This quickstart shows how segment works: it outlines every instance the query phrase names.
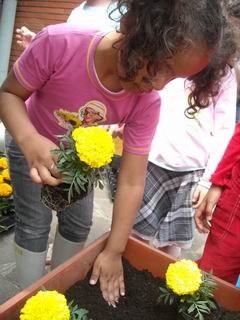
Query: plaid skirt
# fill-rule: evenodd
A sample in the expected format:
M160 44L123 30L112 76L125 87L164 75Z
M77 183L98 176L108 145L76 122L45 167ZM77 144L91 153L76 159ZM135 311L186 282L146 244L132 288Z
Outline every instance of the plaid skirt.
M137 235L141 238L152 242L154 246L159 248L170 245L175 245L184 248L189 248L192 244L194 228L194 210L192 207L192 195L195 188L204 171L203 169L194 171L182 172L169 171L154 164L149 161L148 166L144 195L141 207L135 221L133 229L133 233Z

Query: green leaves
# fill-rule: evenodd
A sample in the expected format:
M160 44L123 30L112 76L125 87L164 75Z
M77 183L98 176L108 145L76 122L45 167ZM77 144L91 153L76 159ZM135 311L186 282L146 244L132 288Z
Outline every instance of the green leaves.
M198 291L192 295L185 295L179 296L174 293L170 288L166 287L161 287L158 302L162 302L165 304L171 305L175 302L178 306L178 312L184 316L190 316L194 319L200 320L204 320L204 316L208 314L217 309L217 305L214 301L213 296L213 291L216 286L215 282L212 278L211 274L203 273L203 281Z
M163 301L165 305L166 304L171 305L173 304L175 300L175 296L171 291L170 289L166 287L166 288L161 287L160 289L160 293L158 302L159 302Z
M68 191L68 201L70 204L75 194L80 194L83 192L89 192L95 187L99 186L100 190L104 188L102 172L104 172L103 168L96 169L92 168L80 160L75 149L75 145L70 132L68 133L64 135L58 136L60 142L59 149L51 151L58 159L57 163L57 167L62 176L63 183L64 183L70 186L66 188Z
M71 301L68 305L68 307L70 311L70 320L88 320L87 313L88 315L88 310L81 308L78 307L78 305L73 306L73 301ZM90 318L89 320L91 320Z

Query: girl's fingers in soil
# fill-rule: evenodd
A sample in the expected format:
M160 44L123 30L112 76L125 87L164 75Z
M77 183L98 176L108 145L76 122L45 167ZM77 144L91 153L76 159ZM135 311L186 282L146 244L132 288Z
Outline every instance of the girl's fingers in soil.
M111 281L107 281L107 279L104 279L100 278L100 287L103 297L108 303L110 305L114 306L115 302L114 297L114 293L113 282Z
M119 299L120 292L120 288L118 279L117 278L114 282L113 286L114 302L117 303L118 303Z
M124 278L123 274L122 274L119 279L119 283L120 293L121 296L125 296L125 289Z
M93 269L89 283L92 285L95 285L97 282L100 276L100 266L99 268L98 264L95 263Z
M102 294L104 300L110 305L110 302L108 298L108 294L107 285L106 287L100 286L100 287Z

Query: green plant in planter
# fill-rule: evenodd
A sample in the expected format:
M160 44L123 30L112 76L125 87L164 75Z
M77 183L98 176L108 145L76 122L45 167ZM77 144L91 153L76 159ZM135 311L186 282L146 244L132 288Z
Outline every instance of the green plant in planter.
M58 137L60 142L59 149L53 150L53 154L57 156L57 168L62 177L63 182L60 187L43 186L41 196L43 203L49 208L57 211L61 210L75 202L98 185L102 190L103 186L103 182L102 173L104 172L105 168L112 160L114 153L114 145L111 134L105 130L99 127L80 127L73 130L69 130L66 134Z
M217 305L214 300L213 295L213 291L216 285L210 274L204 273L200 270L195 262L183 259L169 265L166 274L166 287L161 287L160 292L159 301L169 305L177 305L178 311L184 319L193 319L204 320L205 316L211 314L211 312L217 309Z
M68 304L66 299L64 295L56 291L41 290L35 295L28 299L23 307L20 312L20 320L88 320L87 316L88 310L80 308L76 305L74 307L72 302Z

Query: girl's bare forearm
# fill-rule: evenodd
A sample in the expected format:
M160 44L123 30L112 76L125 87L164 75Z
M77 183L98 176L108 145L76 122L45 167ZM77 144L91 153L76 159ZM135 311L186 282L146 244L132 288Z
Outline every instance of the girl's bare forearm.
M114 205L112 223L110 235L106 247L107 250L117 253L123 253L124 251L135 220L136 215L140 206L143 194L144 188L143 186L129 187L131 186L124 186L117 192Z
M36 129L32 124L29 118L27 113L26 106L23 100L17 96L11 93L5 92L1 90L0 93L0 117L5 126L10 133L14 139L20 146L32 136L37 133Z

